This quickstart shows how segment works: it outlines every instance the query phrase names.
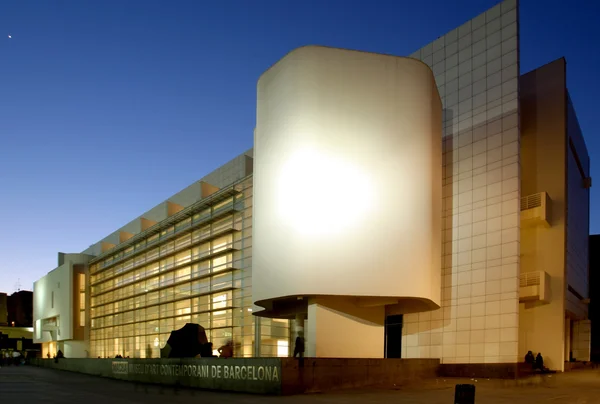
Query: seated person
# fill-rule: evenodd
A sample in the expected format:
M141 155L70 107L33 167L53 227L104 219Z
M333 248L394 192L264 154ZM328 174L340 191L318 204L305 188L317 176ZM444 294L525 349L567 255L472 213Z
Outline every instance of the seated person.
M547 370L544 366L544 362L541 353L538 353L535 360L534 369L540 369L538 370L543 371Z
M533 366L535 362L535 358L532 352L533 351L528 351L526 355L525 356L525 363Z

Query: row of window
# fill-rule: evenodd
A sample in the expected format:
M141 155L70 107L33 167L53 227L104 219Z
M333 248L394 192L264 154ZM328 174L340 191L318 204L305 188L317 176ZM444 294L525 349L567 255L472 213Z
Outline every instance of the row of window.
M179 222L174 225L164 229L160 232L155 234L128 247L103 260L96 263L91 269L91 273L93 273L107 267L120 260L135 253L143 250L157 242L169 238L174 234L189 227L193 224L207 220L211 217L233 207L235 198L231 197L224 200L215 206L207 208ZM218 228L218 221L212 225L204 226L202 229L208 230L209 235L210 231L216 224ZM238 201L243 199L243 195L237 197Z
M125 357L144 358L153 358L160 357L160 348L164 347L170 335L169 333L153 333L153 334L134 336L123 336L113 337L96 340L91 340L90 345L91 353L93 357L113 357L118 354ZM229 340L233 338L233 332L232 328L223 328L212 330L206 330L208 340L212 342L215 349L223 345ZM252 341L244 337L246 349L238 345L238 351L236 356L243 356L245 351L247 356L251 356L252 350Z
M194 244L198 244L205 240L229 230L241 230L241 224L233 224L234 219L232 215L223 219L228 223L221 225L223 228L213 232L209 229L207 234L203 229L199 229L193 232L182 236L134 257L120 264L91 276L90 280L92 285L104 279L108 279L120 274L127 272L146 263L155 262L161 258L165 258L184 248ZM195 257L199 258L210 253L216 253L223 244L231 244L234 239L230 236L228 243L223 242L224 237L220 237L214 240L206 242L195 248L197 252ZM240 236L235 239L239 240Z
M155 278L145 283L147 291L133 297L127 298L127 296L134 294L132 287L125 288L99 296L96 300L98 306L91 309L91 316L92 318L124 311L158 304L163 305L166 303L199 295L205 295L214 292L233 288L238 289L242 287L241 272L234 273L230 272L217 275L210 278L205 278L154 291L151 290L158 288L160 284L160 280ZM195 299L201 301L203 297L199 296Z
M196 262L189 266L182 266L209 254L214 254L233 247L231 243L231 237L225 237L222 241L223 244L204 250L199 247L184 251L176 255L143 267L124 275L91 287L91 295L96 296L104 292L129 285L137 281L141 281L138 286L144 282L149 282L144 280L162 272L161 277L171 278L173 283L205 276L225 270L232 267L233 259L233 254L229 253L200 261ZM143 287L140 289L147 289Z
M129 311L130 307L115 303L107 308L113 308L112 312L96 311L92 311L91 327L96 328L147 320L200 313L234 307L233 291L224 291L217 294L203 296L147 307L138 308ZM236 299L239 307L240 298ZM105 315L101 318L100 314Z

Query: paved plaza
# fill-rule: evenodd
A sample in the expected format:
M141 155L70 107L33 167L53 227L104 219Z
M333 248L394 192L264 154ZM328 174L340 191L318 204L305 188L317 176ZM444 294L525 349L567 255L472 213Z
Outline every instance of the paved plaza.
M138 385L131 383L72 373L26 366L0 368L0 403L26 403L42 402L48 404L60 403L111 404L138 403L231 403L258 404L275 402L336 404L340 403L383 404L391 403L422 404L453 404L453 390L456 383L473 383L477 385L476 403L487 404L535 404L540 403L585 404L600 403L600 371L586 370L529 379L518 384L513 381L441 379L431 381L395 390L377 389L282 397L268 397L242 394L211 392L185 389L161 388L157 386Z

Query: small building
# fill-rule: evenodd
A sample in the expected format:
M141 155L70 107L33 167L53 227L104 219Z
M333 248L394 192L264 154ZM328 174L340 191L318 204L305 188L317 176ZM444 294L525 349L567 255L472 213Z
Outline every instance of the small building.
M58 253L58 267L34 283L33 321L33 341L42 344L42 357L53 357L60 349L66 357L87 357L89 348L86 342L86 319L85 310L86 304L85 281L85 266L91 257L84 254L72 254Z

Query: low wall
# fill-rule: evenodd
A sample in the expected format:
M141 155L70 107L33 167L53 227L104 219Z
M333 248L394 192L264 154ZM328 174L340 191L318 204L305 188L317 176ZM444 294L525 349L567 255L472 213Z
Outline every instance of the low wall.
M282 391L286 394L293 394L329 391L338 389L357 388L371 386L379 386L388 387L399 386L417 382L421 380L435 378L440 363L439 359L351 359L305 358L302 367L299 361L292 358L281 358L282 378Z
M373 386L398 386L416 382L420 380L435 378L439 365L439 359L342 359L308 358L302 362L293 358L242 358L220 359L74 359L64 358L55 363L53 359L32 359L31 363L37 366L135 382L216 390L275 395L282 394L296 394Z
M64 358L55 363L53 359L34 359L31 363L36 366L81 373L135 382L206 389L264 394L281 394L281 362L276 358L185 359L88 359Z
M516 363L490 363L488 364L442 364L439 368L439 376L444 377L477 378L513 379L526 376L530 373L531 367L530 365L526 368Z

